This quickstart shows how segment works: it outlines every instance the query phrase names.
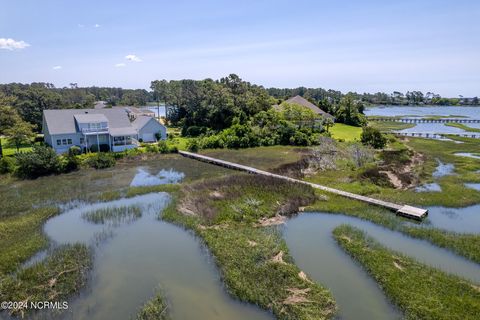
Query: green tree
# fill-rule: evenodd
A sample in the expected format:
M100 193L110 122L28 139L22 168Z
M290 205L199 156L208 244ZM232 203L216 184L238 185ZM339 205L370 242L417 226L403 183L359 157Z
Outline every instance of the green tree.
M373 148L378 149L384 148L387 142L387 139L384 134L382 134L378 129L368 126L364 126L361 135L361 140L362 144L373 147Z
M5 130L5 135L8 136L11 141L13 141L16 147L17 151L19 151L20 146L25 143L29 143L35 136L34 131L33 133L34 125L20 119L15 122L13 126Z

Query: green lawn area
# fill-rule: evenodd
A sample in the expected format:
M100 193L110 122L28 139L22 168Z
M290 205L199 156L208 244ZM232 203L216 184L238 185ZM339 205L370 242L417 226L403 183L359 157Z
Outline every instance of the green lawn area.
M9 156L15 154L17 151L15 145L6 138L1 138L0 137L3 150L3 155L5 156ZM31 146L27 145L22 145L19 149L20 152L30 151L31 150Z
M355 140L359 141L362 130L362 128L360 127L356 127L347 125L340 123L335 123L329 130L332 136L332 138L337 139L337 140L342 139L345 141L355 141Z

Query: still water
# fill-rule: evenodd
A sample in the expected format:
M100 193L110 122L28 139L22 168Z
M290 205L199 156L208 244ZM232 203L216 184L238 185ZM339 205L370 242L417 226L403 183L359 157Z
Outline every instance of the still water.
M443 106L378 106L365 109L365 114L368 116L400 116L411 117L415 116L420 117L439 116L443 116L455 118L459 116L478 119L480 116L480 107L478 106L473 107Z
M171 304L171 312L174 319L272 319L271 315L253 306L235 301L226 294L216 268L211 258L196 238L191 234L171 224L158 220L157 216L170 201L169 195L165 193L153 193L136 197L101 203L79 205L48 221L45 226L45 233L57 244L81 242L95 247L93 274L88 287L81 295L70 303L67 313L61 316L66 319L130 319L134 317L139 307L155 294L156 290L162 290ZM108 208L119 208L134 206L141 208L142 215L139 219L121 224L106 225L90 223L81 217L86 213Z
M333 229L342 224L349 224L363 230L385 246L410 256L424 263L450 273L458 275L480 284L480 265L471 262L448 251L432 245L425 241L411 238L404 235L363 220L347 216L322 213L304 213L288 221L284 231L284 236L291 253L297 264L304 271L314 280L327 286L331 291L339 306L339 314L341 319L396 319L400 317L399 312L389 304L381 290L371 277L338 246L332 235Z

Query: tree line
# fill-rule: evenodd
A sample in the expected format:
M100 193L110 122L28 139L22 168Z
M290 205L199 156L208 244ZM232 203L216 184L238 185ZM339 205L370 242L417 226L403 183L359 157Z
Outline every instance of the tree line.
M287 99L292 96L299 95L309 100L319 102L326 100L331 103L337 103L345 96L350 96L355 100L361 101L368 104L383 105L450 105L454 106L461 105L479 105L479 97L474 97L468 98L463 96L455 97L442 97L438 94L431 92L424 93L420 91L408 91L404 93L397 91L390 93L376 92L378 93L362 93L350 92L344 95L340 91L321 89L323 88L313 88L299 87L291 89L268 88L267 92L272 96L279 99Z

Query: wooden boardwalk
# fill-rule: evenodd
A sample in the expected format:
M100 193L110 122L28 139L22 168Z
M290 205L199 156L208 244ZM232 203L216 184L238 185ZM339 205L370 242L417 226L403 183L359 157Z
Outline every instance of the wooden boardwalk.
M197 160L232 169L276 178L292 182L308 185L316 189L343 196L349 198L365 202L369 204L375 205L390 209L400 215L417 220L421 220L428 214L428 210L405 205L401 205L356 194L332 188L317 184L272 173L247 166L210 157L194 153L183 151L178 152L183 156Z
M367 119L370 121L387 122L391 122L414 123L480 123L480 119L462 118L452 118L432 119L427 117L423 118L420 117L416 118L384 118L372 117Z

